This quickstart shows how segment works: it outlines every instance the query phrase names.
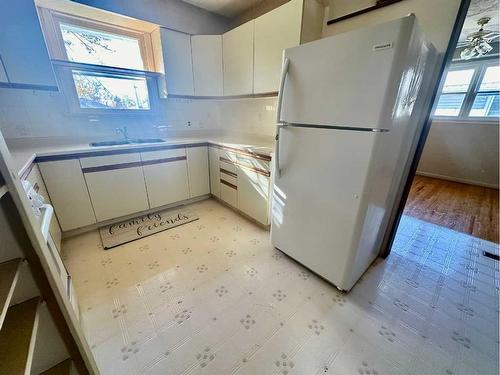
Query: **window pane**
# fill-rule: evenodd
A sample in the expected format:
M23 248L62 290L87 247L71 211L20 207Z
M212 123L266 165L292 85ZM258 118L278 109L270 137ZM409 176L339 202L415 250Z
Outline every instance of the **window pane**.
M440 116L458 116L464 100L465 98L465 94L442 94L439 99L437 107L435 111L435 115Z
M494 90L496 91L500 90L500 67L498 66L491 66L486 69L486 70L481 83L479 91L490 91Z
M138 39L99 31L77 26L61 23L60 26L64 43L69 61L133 69L144 70L144 65L143 63Z
M475 99L471 110L468 116L487 117L499 117L499 93L478 93Z
M104 109L127 110L149 110L150 108L146 79L142 77L111 75L73 70L73 78L81 108Z
M473 75L474 73L474 69L469 69L465 70L454 70L448 72L446 78L443 88L442 93L456 92L467 92Z

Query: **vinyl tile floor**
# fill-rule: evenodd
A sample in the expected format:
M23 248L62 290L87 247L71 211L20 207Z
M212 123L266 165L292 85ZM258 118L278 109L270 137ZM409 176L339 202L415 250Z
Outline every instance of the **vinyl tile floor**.
M498 254L498 245L404 215L391 255L387 259L376 261L348 295L341 292L270 245L269 233L211 199L190 206L201 218L197 221L104 251L97 231L65 240L63 247L65 262L74 279L81 310L81 322L102 374L269 374L292 375L335 374L437 374L452 375L499 374L499 263L481 254L486 251Z

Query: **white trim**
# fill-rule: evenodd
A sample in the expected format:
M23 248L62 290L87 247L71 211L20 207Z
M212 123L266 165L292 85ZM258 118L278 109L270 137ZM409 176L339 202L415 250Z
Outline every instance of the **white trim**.
M438 174L421 171L417 170L416 174L421 176L440 179L449 181L462 183L471 185L484 187L496 189L499 189L499 185L492 184L486 183L479 181L472 180L460 178Z

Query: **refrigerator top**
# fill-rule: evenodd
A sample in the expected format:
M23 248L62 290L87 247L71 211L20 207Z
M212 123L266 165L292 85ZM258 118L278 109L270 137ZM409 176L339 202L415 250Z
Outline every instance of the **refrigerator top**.
M413 14L393 21L333 36L285 50L283 58L288 59L287 70L283 72L282 91L280 89L278 121L283 123L365 130L389 130L395 116L403 112L396 107L404 104L399 98L409 93L403 92L402 78L413 68L409 62L410 50L419 49L424 44Z

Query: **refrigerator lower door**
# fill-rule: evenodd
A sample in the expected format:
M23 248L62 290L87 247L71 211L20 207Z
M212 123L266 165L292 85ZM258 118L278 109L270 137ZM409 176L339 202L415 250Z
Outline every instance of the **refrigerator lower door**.
M353 131L315 128L284 127L280 130L279 165L281 173L276 173L273 187L271 237L274 246L343 290L349 290L352 286L351 270L356 256L357 239L361 232L359 216L371 158L377 136L376 132Z

